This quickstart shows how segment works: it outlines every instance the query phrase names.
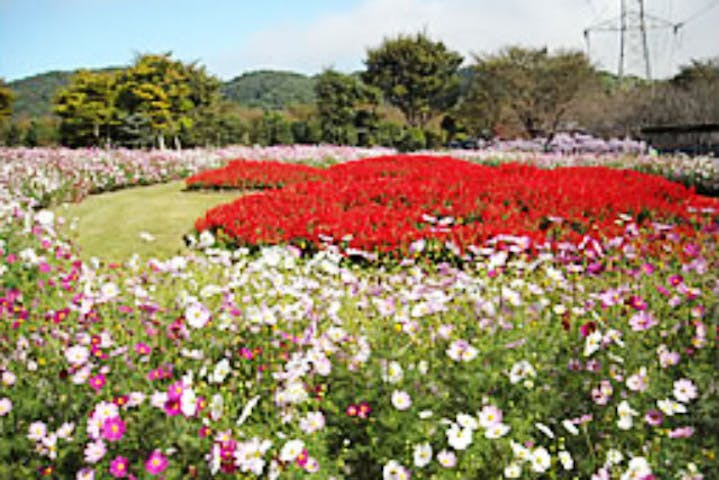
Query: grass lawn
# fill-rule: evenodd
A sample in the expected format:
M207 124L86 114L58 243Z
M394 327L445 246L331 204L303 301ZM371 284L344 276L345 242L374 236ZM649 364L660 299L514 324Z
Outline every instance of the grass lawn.
M78 219L77 230L70 234L81 247L81 258L86 259L95 256L106 261L124 261L137 252L144 258L155 257L166 258L186 249L181 236L192 230L195 220L211 207L237 198L239 192L218 192L184 191L184 181L148 187L140 187L90 196L78 204L67 204L56 208L56 214L65 217L69 224L74 217ZM155 237L154 241L147 241L140 238L140 232L147 232Z

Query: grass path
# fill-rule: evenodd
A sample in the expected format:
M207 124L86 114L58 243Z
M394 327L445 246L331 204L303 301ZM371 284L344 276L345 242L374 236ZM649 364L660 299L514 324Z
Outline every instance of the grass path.
M128 259L135 252L145 258L152 257L165 258L186 250L181 236L192 230L195 220L211 207L237 198L239 192L212 192L184 191L184 181L152 186L134 188L90 196L78 204L64 205L56 209L56 213L66 218L69 223L77 216L77 230L71 235L81 248L81 257L85 259L95 256L106 261L120 261ZM155 239L149 242L140 238L140 232L149 232Z

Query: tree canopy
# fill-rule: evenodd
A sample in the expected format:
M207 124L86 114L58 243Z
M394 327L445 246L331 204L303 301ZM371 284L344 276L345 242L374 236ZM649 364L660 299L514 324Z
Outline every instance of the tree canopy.
M440 112L452 106L457 100L460 79L457 73L463 59L461 55L448 49L442 42L434 42L421 32L414 36L401 35L395 38L387 39L378 47L368 50L365 62L366 70L362 75L364 82L380 89L388 103L400 109L412 127L424 127L428 121Z
M10 116L12 110L14 95L12 91L6 84L3 79L0 79L0 121Z

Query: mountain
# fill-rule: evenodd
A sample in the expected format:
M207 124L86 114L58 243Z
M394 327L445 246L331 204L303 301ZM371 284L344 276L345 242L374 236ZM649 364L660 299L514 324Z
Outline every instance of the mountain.
M277 110L294 103L314 103L314 78L293 72L264 70L246 73L220 85L220 91L229 100L246 107ZM15 99L13 107L13 116L17 118L24 117L36 117L51 114L53 97L59 89L69 84L73 71L52 71L17 80L8 83L15 93ZM115 70L114 66L96 71Z
M52 71L17 80L8 83L8 86L14 91L15 95L13 106L13 117L37 117L51 113L52 104L52 100L57 90L67 85L74 72L70 71Z
M278 110L291 104L304 103L313 103L315 99L314 87L315 79L298 73L283 71L273 71L263 70L245 73L223 84L221 90L224 96L229 100L251 108L273 109Z
M13 106L13 117L27 117L31 118L52 114L52 101L57 91L70 83L70 79L76 71L50 71L10 82L7 84L14 91L15 95ZM121 67L108 67L104 68L91 71L104 72L117 70Z

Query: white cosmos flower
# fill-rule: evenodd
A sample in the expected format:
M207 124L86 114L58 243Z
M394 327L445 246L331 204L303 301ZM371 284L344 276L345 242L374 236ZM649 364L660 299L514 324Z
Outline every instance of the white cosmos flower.
M196 329L203 328L208 322L210 318L210 312L201 304L196 302L188 305L185 310L184 316L188 324L192 327Z
M584 356L587 357L591 356L594 353L600 348L603 337L603 335L598 329L586 337L584 351Z
M560 451L558 454L559 459L564 469L568 471L573 469L574 465L574 461L570 453L566 451Z
M396 409L401 411L406 410L410 408L412 403L411 398L407 392L399 390L395 390L392 394L391 399L392 404Z
M400 382L403 377L403 370L401 364L395 361L390 361L387 365L383 370L382 377L383 381L394 384Z
M414 465L419 468L422 468L430 463L433 455L432 446L428 443L424 443L415 445L413 452Z
M284 444L280 452L280 457L279 457L282 462L291 462L295 460L302 452L304 448L304 441L297 439L293 439L295 440L290 440Z
M504 470L504 474L505 478L513 479L520 478L522 472L520 465L515 462L513 462L506 466Z
M551 465L551 457L547 450L543 447L538 447L532 451L530 459L531 465L532 470L536 472L541 473L545 472Z
M486 429L485 434L486 439L495 439L500 438L506 435L510 431L510 427L508 425L501 423L496 423Z
M509 374L510 378L510 383L515 384L523 380L528 377L532 377L536 376L536 372L532 365L526 360L522 360L514 364L511 369Z
M449 445L456 450L465 450L472 442L472 430L467 428L461 428L456 424L452 424L446 433Z

